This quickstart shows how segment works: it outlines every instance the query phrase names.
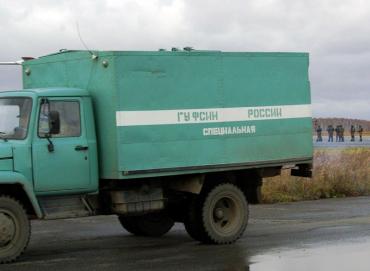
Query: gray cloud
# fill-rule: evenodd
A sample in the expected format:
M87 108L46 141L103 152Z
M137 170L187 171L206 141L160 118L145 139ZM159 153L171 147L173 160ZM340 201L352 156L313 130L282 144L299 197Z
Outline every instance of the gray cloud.
M2 39L0 46L0 60L14 60L22 56L39 56L54 52L61 48L76 49L84 49L78 37L76 27L77 20L84 40L92 49L109 50L155 50L162 48L192 46L199 49L212 49L228 51L301 51L310 52L310 76L315 116L331 116L365 118L370 119L370 78L368 74L370 70L370 3L360 0L344 1L326 0L264 0L235 0L231 1L211 0L110 0L80 1L66 0L52 1L48 0L18 1L3 0L0 4L0 31ZM21 88L19 71L12 67L0 68L0 89Z

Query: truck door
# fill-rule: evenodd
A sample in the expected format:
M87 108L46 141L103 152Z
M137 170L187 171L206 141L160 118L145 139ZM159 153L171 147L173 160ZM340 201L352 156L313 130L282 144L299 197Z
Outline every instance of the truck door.
M35 191L39 192L66 191L73 193L84 190L89 187L90 181L89 156L89 152L83 115L83 105L80 99L76 98L64 98L62 99L48 99L46 104L44 99L40 101L36 133L33 144L33 170ZM49 126L49 111L56 111L59 113L60 125L60 130L58 134L54 134L48 139L47 133ZM54 148L47 147L51 142Z

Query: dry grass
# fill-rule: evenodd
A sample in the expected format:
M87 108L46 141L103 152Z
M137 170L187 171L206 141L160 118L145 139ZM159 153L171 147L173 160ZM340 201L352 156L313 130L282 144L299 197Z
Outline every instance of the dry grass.
M263 197L263 202L268 203L307 200L311 200L327 198L340 197L365 196L370 195L370 148L350 148L346 149L334 149L316 150L314 154L314 167L312 179L295 177L289 176L289 172L283 172L281 176L270 178L266 178L262 189Z

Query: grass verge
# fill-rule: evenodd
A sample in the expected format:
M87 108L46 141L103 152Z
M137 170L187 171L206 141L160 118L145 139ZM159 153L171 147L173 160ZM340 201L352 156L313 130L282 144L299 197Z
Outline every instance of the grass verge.
M289 172L285 171L279 176L264 179L264 184L262 188L263 202L267 203L284 202L342 197L365 196L370 195L370 148L347 148L345 149L325 149L315 150L314 155L314 162L313 177L312 179L289 176Z

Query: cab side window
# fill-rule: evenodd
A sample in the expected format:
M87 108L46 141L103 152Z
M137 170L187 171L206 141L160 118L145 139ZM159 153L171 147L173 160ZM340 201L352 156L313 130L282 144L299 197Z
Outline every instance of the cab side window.
M52 138L65 137L77 137L81 136L81 126L80 105L78 101L50 101L49 104L42 104L40 111L39 120L38 135L43 138L48 133L49 127L49 118L48 120L49 111L55 111L59 112L60 122L60 134L53 134Z

